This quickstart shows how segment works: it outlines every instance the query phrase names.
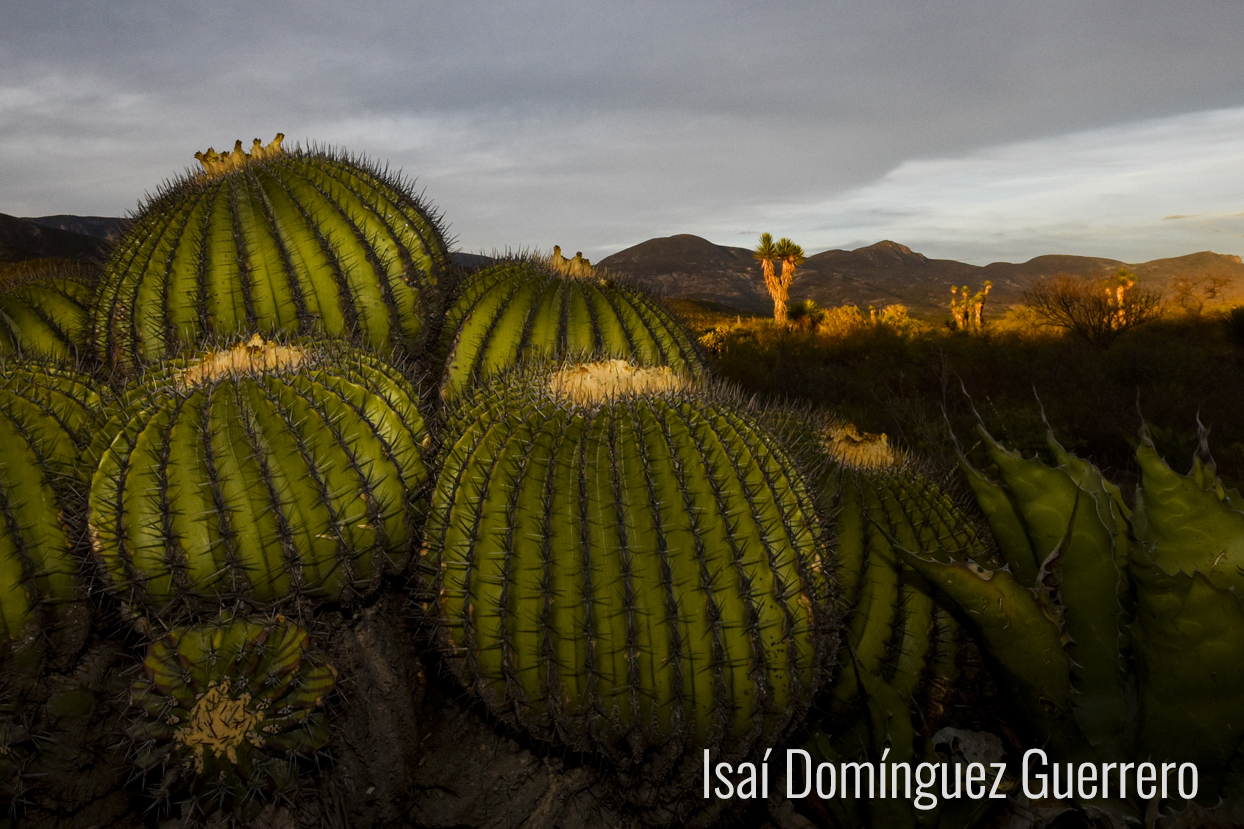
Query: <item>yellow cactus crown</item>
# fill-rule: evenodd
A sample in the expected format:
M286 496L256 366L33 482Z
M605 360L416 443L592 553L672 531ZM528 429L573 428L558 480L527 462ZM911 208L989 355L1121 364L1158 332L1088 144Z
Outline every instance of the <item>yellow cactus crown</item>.
M196 152L195 157L204 168L199 178L207 179L216 178L243 167L249 163L279 156L284 153L281 144L284 138L284 133L277 133L273 141L264 146L258 137L253 140L251 151L245 153L241 140L237 140L231 152L220 153L210 147L204 152Z

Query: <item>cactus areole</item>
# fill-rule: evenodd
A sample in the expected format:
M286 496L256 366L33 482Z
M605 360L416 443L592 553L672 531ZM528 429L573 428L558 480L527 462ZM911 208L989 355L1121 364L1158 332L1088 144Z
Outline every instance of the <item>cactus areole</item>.
M127 393L128 404L110 420L91 449L99 458L90 493L90 537L111 588L122 597L159 613L214 612L221 602L241 600L258 607L298 599L345 601L371 589L385 572L402 567L410 556L421 511L416 501L428 478L421 452L426 436L410 384L378 361L345 347L326 353L256 339L170 365Z
M674 381L668 368L625 370L609 363L559 372L529 385L489 391L446 454L426 532L424 557L437 578L440 633L455 672L499 715L544 739L602 753L625 767L652 759L658 770L701 746L737 758L757 746L770 746L806 708L832 645L820 533L804 486L771 438L728 403Z
M379 354L416 353L422 346L432 295L449 259L439 219L393 175L336 153L282 148L280 134L274 142L243 152L240 141L232 153L198 153L203 171L172 182L146 204L106 264L93 328L98 353L113 365L132 366L179 354L211 340L242 334L305 334L346 338Z

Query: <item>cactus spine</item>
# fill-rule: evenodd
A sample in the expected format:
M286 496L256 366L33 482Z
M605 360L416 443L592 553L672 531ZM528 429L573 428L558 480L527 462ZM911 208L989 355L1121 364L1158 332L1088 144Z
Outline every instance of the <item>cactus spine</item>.
M733 757L779 736L808 704L831 642L819 528L802 482L772 438L728 403L675 379L664 392L648 373L672 377L670 371L592 366L588 373L616 373L622 378L612 387L597 382L595 396L563 372L530 387L515 381L485 393L474 420L453 437L435 491L423 554L438 578L437 611L453 669L497 714L545 738L583 750L594 749L627 766L652 753L671 763L691 748L714 747Z
M621 358L645 366L668 366L685 375L702 377L705 369L689 334L677 319L646 293L594 275L569 276L539 260L515 260L484 269L473 276L447 311L441 345L445 369L440 393L447 402L464 394L472 386L523 362Z
M221 602L239 599L260 606L300 597L344 601L373 588L384 573L402 567L411 553L420 511L417 501L428 475L422 457L426 436L411 387L402 377L373 358L342 348L319 352L309 347L275 345L257 338L188 361L172 363L127 393L127 405L107 423L91 451L99 460L91 486L89 519L92 545L114 592L153 610L213 612Z
M278 139L247 154L238 145L232 154L200 153L204 171L175 181L147 203L106 263L94 323L96 350L113 365L132 366L175 356L215 339L252 333L316 334L347 338L382 355L418 352L425 336L425 320L437 310L432 296L449 260L438 219L398 181L371 166L334 153L282 149Z

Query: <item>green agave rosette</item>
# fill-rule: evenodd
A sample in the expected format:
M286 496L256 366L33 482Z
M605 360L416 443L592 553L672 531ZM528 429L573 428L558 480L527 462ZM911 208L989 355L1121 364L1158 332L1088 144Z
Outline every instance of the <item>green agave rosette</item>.
M450 418L465 425L448 439L425 538L424 559L434 580L440 640L455 674L499 716L543 739L605 755L628 769L649 761L656 780L687 753L705 747L736 759L781 737L807 708L836 646L820 528L803 482L775 440L727 396L693 387L668 368L648 369L613 360L503 382L478 395L470 408L475 418Z
M97 461L91 485L89 518L92 547L115 594L158 615L213 613L224 603L242 601L256 608L299 600L350 602L372 591L385 574L401 570L410 558L422 515L428 475L423 456L428 440L413 388L395 369L343 345L326 348L269 342L257 337L191 359L171 362L123 395L124 404L95 439L88 454Z
M689 333L670 311L645 292L591 272L573 275L540 259L523 259L503 262L476 273L468 280L446 312L439 355L444 368L440 394L446 402L464 396L471 387L523 363L623 359L648 367L667 366L688 377L702 378L707 371Z
M249 800L291 795L296 788L300 762L324 747L330 738L323 706L334 686L337 672L312 647L306 630L278 616L273 620L237 618L175 629L149 646L140 677L132 685L131 700L137 715L129 730L141 769L163 768L165 793L189 792L207 815L219 807L230 811Z
M338 153L309 150L283 150L280 137L265 147L257 140L249 155L237 144L232 153L199 153L204 170L170 183L143 207L105 265L94 322L95 349L111 366L132 367L174 356L221 338L256 333L341 337L382 355L418 353L426 336L426 322L440 313L435 294L449 261L444 235L433 212L410 193L406 183L373 166Z

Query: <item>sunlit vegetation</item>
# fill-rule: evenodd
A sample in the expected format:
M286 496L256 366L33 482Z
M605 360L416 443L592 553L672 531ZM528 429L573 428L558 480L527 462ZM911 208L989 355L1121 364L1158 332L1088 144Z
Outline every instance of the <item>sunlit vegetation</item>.
M1173 306L1141 328L1119 332L1106 349L1068 329L1046 324L1029 308L1012 308L1003 319L986 320L980 331L954 331L950 319L921 320L910 317L900 305L881 309L821 308L810 302L793 302L786 327L766 318L729 315L682 302L678 309L697 332L721 374L760 395L806 401L831 408L867 432L882 433L926 457L948 462L954 454L950 430L968 445L975 442L976 409L990 430L1007 444L1031 454L1045 446L1046 421L1066 446L1125 481L1133 474L1133 442L1144 416L1162 453L1177 467L1187 466L1198 441L1197 418L1212 432L1211 449L1223 475L1237 482L1244 478L1244 315L1221 308L1193 314Z

